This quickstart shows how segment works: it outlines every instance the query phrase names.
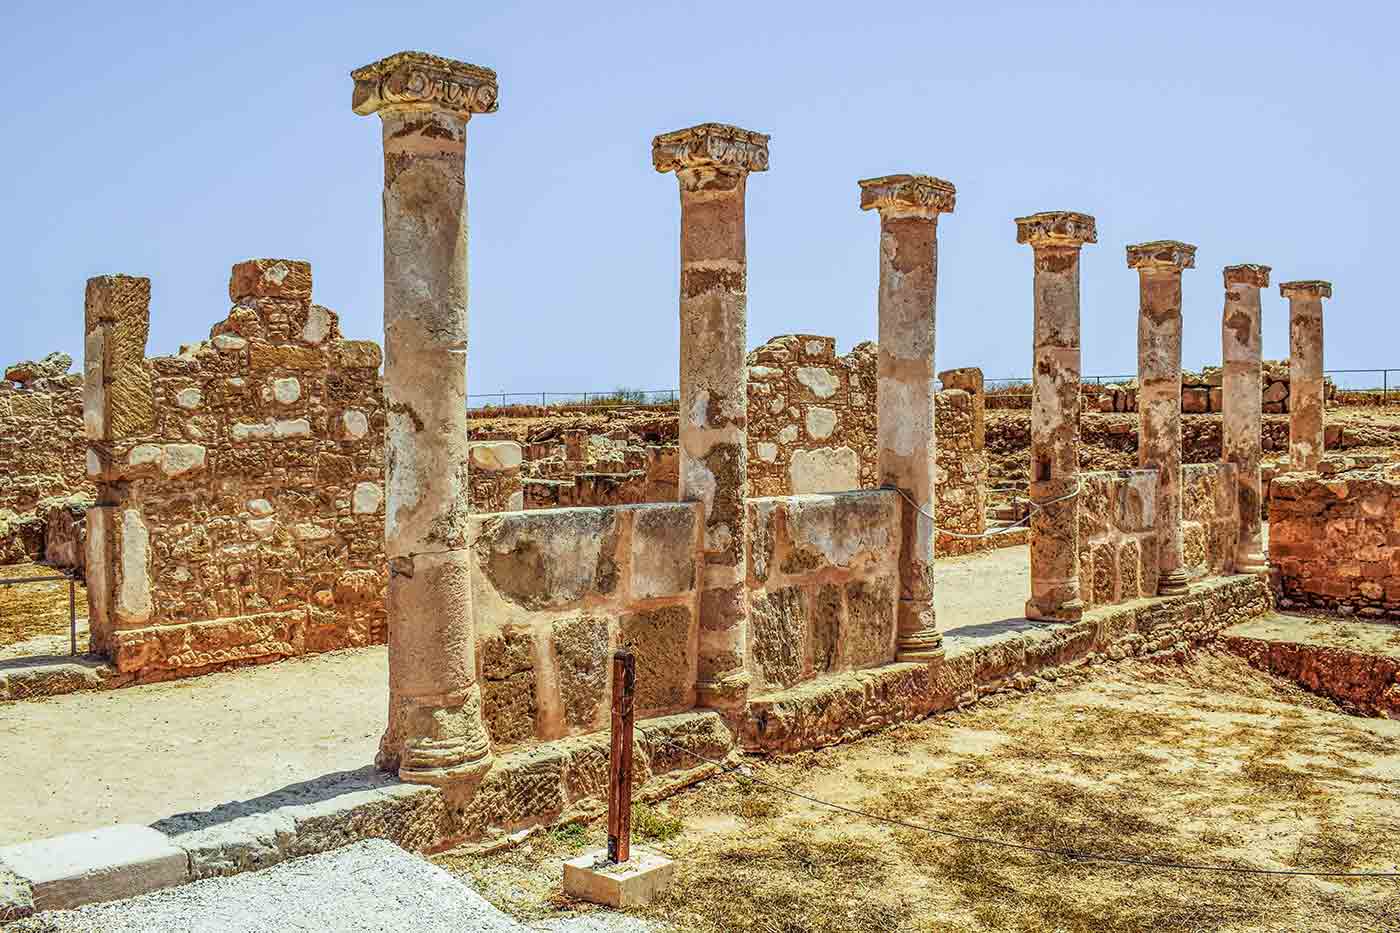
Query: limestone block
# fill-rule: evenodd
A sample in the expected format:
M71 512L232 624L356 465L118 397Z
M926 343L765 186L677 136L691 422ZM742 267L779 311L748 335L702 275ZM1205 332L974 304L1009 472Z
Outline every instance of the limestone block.
M494 741L500 743L518 742L536 735L537 700L534 655L534 641L528 630L507 629L483 635L479 641L478 652L481 659L482 691L482 716Z
M155 425L155 414L151 375L145 360L145 351L149 330L150 279L121 275L89 278L85 299L85 421L90 439L113 440L148 432Z
M471 468L492 471L504 471L518 469L523 461L522 449L519 443L511 441L484 441L473 443L470 448Z
M14 382L24 386L41 379L59 378L67 374L73 363L72 357L65 353L53 352L38 361L22 361L11 365L4 370L4 380Z
M175 398L175 402L177 406L185 410L193 410L199 408L203 402L203 393L199 387L195 386L191 386L183 389L176 393Z
M363 439L367 435L369 428L368 418L364 412L354 409L348 409L341 414L341 436L346 439L355 440Z
M271 386L272 397L281 405L290 405L300 400L302 392L300 381L294 377L273 379Z
M332 349L332 361L335 366L345 369L379 369L383 361L382 351L378 344L372 341L339 341Z
M885 664L894 659L896 604L896 586L893 575L867 580L854 580L845 586L846 612L841 634L843 666L854 669Z
M206 466L207 449L203 446L196 444L165 444L161 449L159 469L168 480L203 471Z
M150 536L141 511L131 508L122 510L120 523L115 530L117 584L114 595L113 610L118 625L132 627L144 624L152 614L151 590L149 569L150 559Z
M754 592L750 599L749 632L752 663L762 686L791 686L801 679L804 672L805 640L809 624L806 595L800 587L792 586L769 592Z
M327 356L319 348L288 344L272 344L260 341L250 343L249 365L252 370L287 370L304 371L326 369L328 364Z
M379 484L367 482L360 482L355 485L352 500L352 513L359 515L374 514L380 511L384 501L383 490Z
M838 377L825 367L799 367L796 371L796 379L819 399L831 398L836 392L839 386Z
M783 427L779 432L777 436L777 441L781 444L787 445L793 443L798 438L798 426L789 424Z
M564 863L564 891L572 897L620 910L644 905L660 895L671 883L675 874L675 862L659 853L635 846L628 862L621 864L609 862L606 849L586 853Z
M797 450L792 453L789 469L789 487L792 494L827 493L858 489L860 485L859 456L848 446L819 448L812 450Z
M810 437L817 440L823 440L831 436L837 425L837 413L828 408L814 406L807 411L805 421L807 432Z
M278 439L309 437L312 433L309 421L303 418L283 420L276 421L272 426L273 436Z
M156 828L133 825L115 825L17 844L0 849L0 868L7 868L28 883L36 911L63 910L87 904L127 898L188 882L189 868L187 853Z
M236 302L244 299L262 297L291 299L301 301L309 301L312 293L312 272L310 264L304 261L281 259L251 259L232 266L229 288L230 298Z
M623 615L620 621L620 642L636 653L636 702L639 715L644 713L678 711L688 706L691 689L691 637L694 618L690 606L670 606L654 609L641 610Z
M232 334L220 334L214 336L211 341L215 348L222 352L231 353L239 352L247 347L248 342L245 338Z
M551 635L561 711L565 726L572 729L596 728L608 715L605 700L610 668L608 658L611 648L608 620L588 612L555 621Z
M618 584L619 509L572 508L505 513L484 517L474 522L473 550L482 585L489 586L502 599L529 609L562 607L591 595L612 595Z
M685 594L694 591L699 542L697 537L699 514L694 504L648 504L632 510L633 529L632 533L630 595L633 600Z
M761 442L756 445L756 449L759 459L765 462L772 463L777 460L779 449L776 444L769 442Z
M333 332L334 315L330 310L322 306L313 304L309 307L306 320L300 336L303 342L313 345L319 345Z

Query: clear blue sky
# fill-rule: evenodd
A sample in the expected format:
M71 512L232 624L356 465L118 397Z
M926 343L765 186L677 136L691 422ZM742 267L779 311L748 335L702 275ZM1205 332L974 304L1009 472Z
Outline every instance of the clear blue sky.
M771 133L771 171L751 178L748 204L750 345L788 331L834 334L842 350L876 333L877 218L858 209L857 178L902 171L935 174L957 184L958 212L941 220L938 365L981 365L989 377L1027 373L1031 351L1031 252L1015 244L1012 216L1047 209L1077 209L1097 216L1100 244L1084 249L1084 369L1091 375L1134 371L1137 275L1124 265L1125 243L1169 237L1199 244L1198 269L1185 273L1186 365L1219 362L1222 265L1250 261L1274 266L1274 279L1330 278L1337 295L1327 306L1327 368L1400 366L1393 259L1400 135L1395 4L1375 2L1003 3L604 3L414 2L66 3L5 0L0 37L12 89L0 117L7 194L0 241L8 268L0 362L64 350L81 359L82 291L87 276L120 271L153 278L152 353L171 353L227 314L227 273L233 261L256 256L309 258L318 301L338 311L348 337L382 337L379 120L351 114L349 70L399 49L421 49L496 68L501 109L469 126L471 332L469 374L471 392L673 387L677 378L677 182L652 171L648 147L653 134L712 119ZM1265 299L1265 355L1287 355L1286 305L1273 287Z

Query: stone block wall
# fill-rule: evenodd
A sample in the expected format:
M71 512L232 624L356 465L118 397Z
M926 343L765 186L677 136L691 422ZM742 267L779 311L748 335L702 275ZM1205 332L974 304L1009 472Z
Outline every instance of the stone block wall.
M1235 464L1184 464L1182 471L1184 557L1185 569L1192 580L1233 573L1240 531L1240 520L1238 504L1238 473Z
M980 369L955 371L975 375L975 386L971 391L961 388L945 388L935 395L935 413L937 437L936 473L937 479L935 504L936 524L941 532L936 536L935 553L940 556L959 555L995 547L999 544L996 538L968 539L940 533L944 530L967 534L982 534L987 528L988 461L985 449L985 424ZM946 387L956 378L951 372L939 375Z
M81 374L70 374L71 357L56 352L39 361L24 361L7 367L0 382L0 564L44 558L45 525L50 512L66 507L91 503L95 488L84 471L83 406L83 382Z
M152 679L380 641L385 637L383 525L384 414L378 376L382 353L374 342L343 340L335 313L312 302L310 266L291 260L255 260L235 265L230 283L231 309L204 340L170 357L146 358L150 281L117 275L90 280L86 302L85 412L88 473L98 486L98 505L89 510L87 556L93 650L109 655L119 670Z
M748 499L751 544L747 577L750 605L746 658L754 692L786 688L824 674L876 666L894 661L896 631L895 614L899 588L898 554L900 510L897 492L873 490L832 494Z
M522 480L522 448L518 442L497 440L472 442L470 449L469 480L469 501L473 512L517 511L525 508Z
M626 644L637 654L637 717L669 714L693 707L695 698L702 505L695 502L600 508L569 508L472 516L469 536L478 658L484 718L495 746L596 731L607 727L610 698L610 651Z
M1389 465L1329 475L1314 473L1285 473L1275 477L1270 487L1269 559L1280 583L1283 608L1309 607L1361 614L1366 617L1400 619L1400 521L1400 467Z
M1157 548L1155 533L1158 475L1156 470L1088 471L1080 475L1082 485L1079 513L1079 533L1081 597L1086 609L1126 602L1142 597L1155 595L1158 583Z
M752 494L759 496L836 492L877 486L878 480L876 433L876 344L869 342L859 344L844 356L836 356L834 338L814 335L777 336L748 355L748 473Z

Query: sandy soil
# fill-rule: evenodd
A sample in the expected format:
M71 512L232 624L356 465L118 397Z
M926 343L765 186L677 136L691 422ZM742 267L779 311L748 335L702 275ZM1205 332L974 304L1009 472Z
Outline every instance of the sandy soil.
M257 796L325 774L361 768L372 762L387 710L387 650L379 647L337 652L166 683L0 704L0 845L114 823L149 823L163 817Z
M1343 649L1373 655L1400 657L1400 625L1393 623L1364 621L1352 618L1305 617L1294 615L1270 614L1233 627L1225 634L1277 642L1291 642Z
M1205 655L1187 667L1130 663L1038 693L894 728L854 744L751 765L756 775L825 800L918 824L1032 845L1243 867L1340 871L1400 871L1400 722L1347 718L1318 700L1223 655ZM1331 880L1163 870L1080 861L952 840L826 809L732 776L712 780L646 812L642 832L680 860L678 883L646 914L691 932L834 933L838 931L1064 931L1068 933L1147 931L1400 931L1400 880ZM562 860L605 838L597 823L538 835L516 850L489 857L444 853L437 863L468 877L499 907L524 919L589 909L569 902L559 890Z

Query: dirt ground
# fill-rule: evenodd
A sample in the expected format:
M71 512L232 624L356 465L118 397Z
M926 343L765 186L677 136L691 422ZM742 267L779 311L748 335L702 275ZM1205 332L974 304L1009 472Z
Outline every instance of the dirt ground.
M751 764L754 775L831 802L912 823L1029 845L1223 866L1332 871L1400 871L1400 722L1353 718L1226 655L1206 654L1186 667L1135 662L1097 670L1093 680L1065 679L1034 695L1000 697L969 710L895 728L849 745ZM638 814L638 835L680 860L675 885L643 914L693 932L798 933L956 931L1099 933L1215 931L1400 931L1400 879L1350 880L1166 870L1077 860L951 839L837 812L732 776L717 778ZM497 906L525 920L588 910L560 893L561 861L603 841L606 829L596 823L538 834L514 850L491 856L445 853L435 861L469 879Z
M67 653L70 624L67 581L0 586L0 647L37 639L62 643L62 652ZM14 578L59 576L59 572L50 567L35 563L0 565L0 577ZM87 603L86 588L80 584L76 589L76 612L82 631L86 632ZM86 651L86 637L79 637L79 651ZM0 657L6 656L1 650Z

